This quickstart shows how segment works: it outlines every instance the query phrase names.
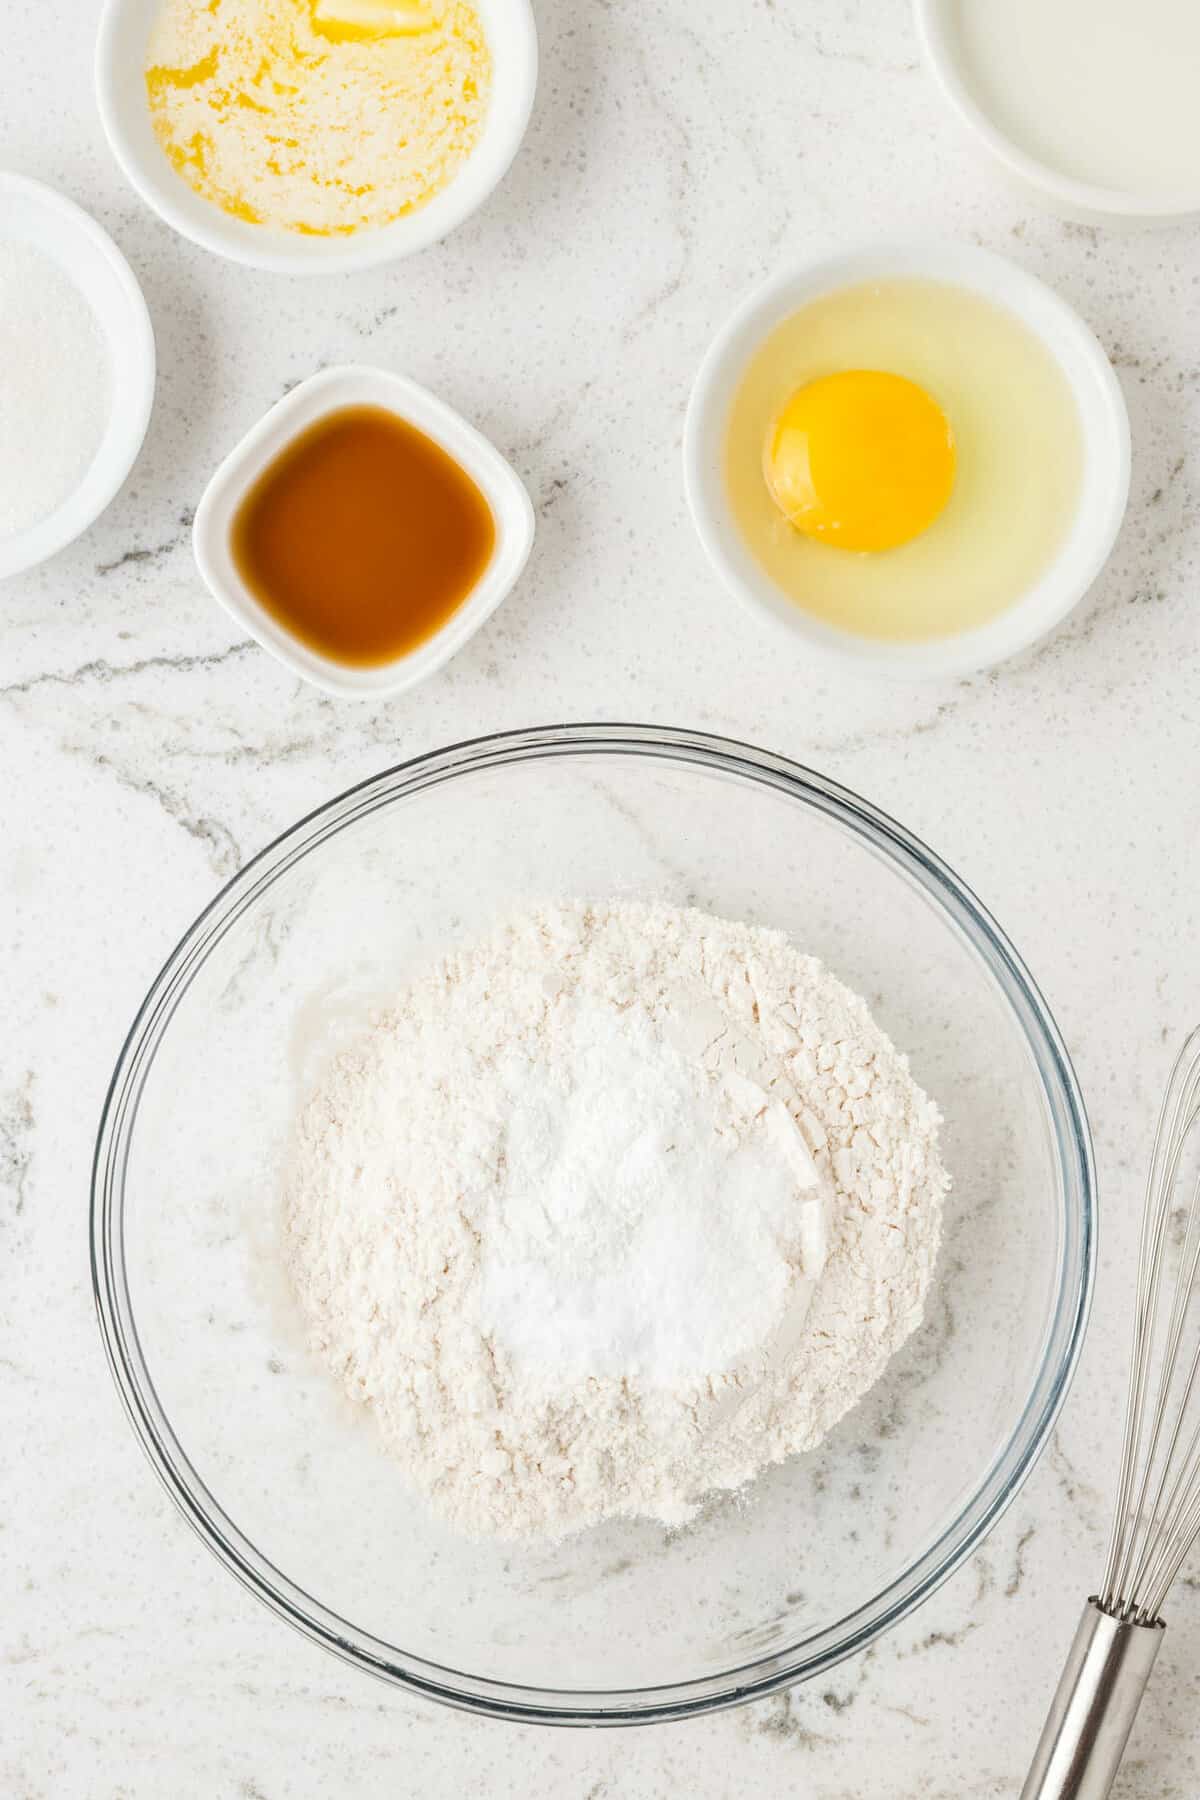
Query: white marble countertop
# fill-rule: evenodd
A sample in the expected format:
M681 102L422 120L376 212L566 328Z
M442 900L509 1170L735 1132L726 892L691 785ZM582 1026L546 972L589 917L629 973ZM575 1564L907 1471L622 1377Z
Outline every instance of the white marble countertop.
M906 0L538 0L544 72L532 133L512 175L480 218L413 263L358 277L294 282L228 266L174 238L128 190L104 147L89 88L94 6L9 0L4 38L4 163L64 188L109 227L142 278L159 339L159 396L142 460L111 510L74 548L0 590L0 885L6 1017L0 1052L0 1792L14 1800L107 1796L281 1800L320 1795L812 1796L812 1800L984 1800L1014 1794L1102 1543L1119 1429L1133 1236L1153 1112L1171 1044L1200 1013L1200 790L1195 777L1200 722L1200 232L1114 236L1040 217L962 146L918 66ZM90 1147L113 1058L145 985L184 926L248 854L314 804L393 761L480 731L569 718L632 718L726 731L813 763L892 811L945 855L990 905L1033 967L1071 1045L1091 1110L1106 1210L1093 1328L1062 1427L1008 1516L964 1571L874 1650L806 1689L699 1723L606 1735L509 1728L439 1710L361 1679L276 1622L203 1551L160 1492L127 1428L100 1351L86 1259ZM990 675L932 687L878 686L818 673L724 600L684 516L678 449L688 383L704 346L739 295L788 258L880 233L952 235L1004 251L1055 285L1089 320L1115 359L1133 417L1135 465L1131 513L1111 565L1086 604L1050 642ZM521 587L444 674L387 706L335 703L300 685L240 636L202 590L187 541L191 510L214 461L285 387L324 364L353 358L406 370L456 404L513 457L537 503L540 539ZM1182 1589L1118 1795L1178 1800L1200 1792L1200 1582Z

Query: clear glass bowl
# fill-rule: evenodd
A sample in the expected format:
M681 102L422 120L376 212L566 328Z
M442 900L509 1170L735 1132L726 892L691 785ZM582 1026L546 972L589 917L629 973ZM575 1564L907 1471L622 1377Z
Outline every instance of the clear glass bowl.
M1094 1180L1087 1122L1068 1057L1044 1004L1007 940L957 878L911 835L845 790L782 759L724 740L661 729L579 725L504 735L434 753L379 776L310 815L247 866L192 926L146 997L116 1068L97 1143L92 1212L93 1274L104 1341L133 1426L172 1497L209 1547L261 1599L316 1641L365 1671L452 1703L507 1717L563 1723L628 1723L707 1711L810 1677L868 1644L932 1593L989 1530L1024 1480L1062 1401L1084 1330L1094 1251ZM716 1497L687 1529L621 1521L556 1545L517 1547L467 1541L431 1518L308 1351L274 1251L278 1167L297 1100L320 1063L418 961L530 900L615 893L668 899L785 930L864 995L946 1114L944 1149L955 1183L928 1319L878 1385L816 1452L770 1471L742 1495Z

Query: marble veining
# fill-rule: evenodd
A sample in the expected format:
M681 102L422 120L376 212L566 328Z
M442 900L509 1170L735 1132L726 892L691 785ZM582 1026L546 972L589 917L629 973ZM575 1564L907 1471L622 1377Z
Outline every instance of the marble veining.
M6 798L0 856L6 1029L0 1038L0 1546L0 1793L15 1800L295 1800L302 1796L481 1795L615 1800L795 1793L811 1800L995 1800L1014 1795L1077 1614L1103 1552L1124 1385L1130 1273L1144 1165L1170 1046L1200 1014L1197 598L1200 594L1200 235L1189 229L1118 235L1036 213L960 140L919 68L906 0L591 0L537 0L544 75L525 151L488 208L444 245L394 269L306 283L233 268L174 238L132 195L105 150L90 93L92 8L20 5L5 53L5 163L63 187L113 232L143 281L159 340L159 395L144 454L115 505L77 545L0 589L0 743ZM144 1466L110 1383L92 1316L85 1221L91 1142L112 1063L141 994L184 926L246 857L316 803L397 760L484 731L570 718L637 719L729 732L812 763L892 811L948 858L1007 927L1046 992L1074 1054L1092 1117L1106 1209L1093 1325L1074 1393L1050 1449L983 1549L924 1607L866 1654L802 1689L721 1717L631 1733L562 1734L501 1727L410 1700L354 1675L275 1622L201 1550ZM685 518L678 449L690 378L711 335L747 288L791 257L881 234L955 236L1009 253L1078 306L1113 357L1131 410L1135 450L1132 508L1111 562L1086 603L1053 638L989 675L913 688L828 673L729 604L712 579ZM539 539L522 585L442 676L384 706L336 703L303 687L237 634L201 588L188 547L192 509L215 462L269 404L319 366L361 358L404 371L446 396L514 458L539 508ZM1117 1800L1193 1800L1200 1787L1200 1587L1182 1584Z

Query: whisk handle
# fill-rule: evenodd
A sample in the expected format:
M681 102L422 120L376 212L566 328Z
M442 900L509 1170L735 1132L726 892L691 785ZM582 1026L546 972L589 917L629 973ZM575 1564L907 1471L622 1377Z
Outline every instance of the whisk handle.
M1165 1631L1161 1621L1148 1625L1123 1622L1104 1612L1093 1596L1085 1608L1041 1736L1034 1760L1021 1792L1021 1800L1107 1800Z

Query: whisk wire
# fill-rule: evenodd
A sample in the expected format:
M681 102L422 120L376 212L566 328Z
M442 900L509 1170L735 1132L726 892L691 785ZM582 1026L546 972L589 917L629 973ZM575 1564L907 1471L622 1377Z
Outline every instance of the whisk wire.
M1140 1243L1133 1348L1116 1506L1100 1602L1114 1616L1148 1622L1155 1618L1200 1526L1200 1421L1181 1460L1176 1460L1200 1377L1200 1343L1179 1388L1179 1357L1200 1262L1200 1178L1194 1186L1161 1354L1155 1370L1163 1304L1164 1272L1175 1195L1189 1135L1200 1116L1200 1029L1190 1035L1175 1063L1159 1117L1152 1154Z
M1175 1084L1187 1050L1185 1046L1174 1068L1160 1108L1153 1147L1139 1241L1138 1275L1133 1344L1127 1388L1125 1423L1117 1495L1101 1599L1106 1610L1115 1610L1115 1597L1124 1560L1125 1540L1124 1523L1130 1516L1130 1499L1137 1466L1145 1414L1145 1390L1149 1377L1149 1358L1143 1353L1151 1315L1150 1296L1156 1283L1163 1242L1162 1219L1153 1202L1169 1137L1174 1137L1175 1120L1182 1095Z
M1170 1588L1200 1531L1200 1426L1193 1441L1196 1455L1189 1468L1190 1497L1184 1501L1175 1524L1167 1537L1150 1579L1151 1594L1147 1606L1153 1618L1158 1616Z
M1178 1468L1174 1460L1185 1428L1200 1366L1200 1343L1192 1357L1189 1369L1175 1404L1169 1440L1161 1460L1161 1470L1152 1503L1145 1511L1145 1491L1154 1463L1186 1323L1188 1304L1200 1262L1200 1181L1193 1188L1181 1260L1177 1278L1159 1384L1154 1423L1138 1507L1145 1518L1142 1551L1127 1584L1132 1595L1144 1591L1148 1568L1153 1565L1156 1543L1187 1483L1195 1437ZM1174 1467L1175 1473L1165 1505L1164 1498ZM1193 1112L1189 1125L1200 1115ZM1179 1158L1173 1172L1177 1177Z
M1191 1033L1173 1067L1157 1122L1139 1240L1134 1326L1117 1495L1102 1588L1086 1604L1021 1794L1021 1800L1108 1800L1166 1629L1161 1610L1200 1532L1200 1177L1193 1179L1183 1232L1177 1236L1176 1219L1185 1154L1200 1117L1200 1033Z

